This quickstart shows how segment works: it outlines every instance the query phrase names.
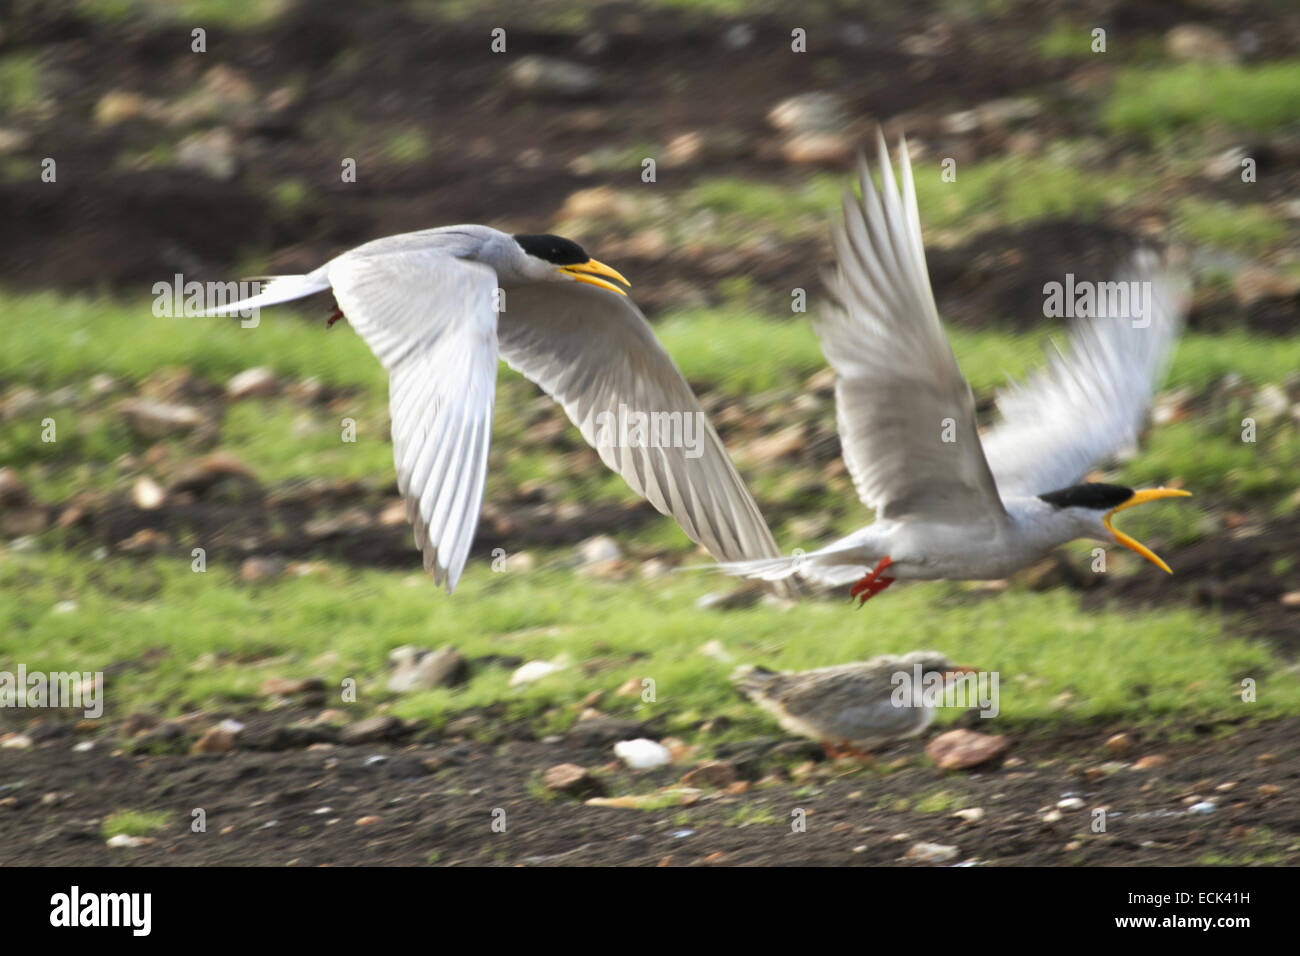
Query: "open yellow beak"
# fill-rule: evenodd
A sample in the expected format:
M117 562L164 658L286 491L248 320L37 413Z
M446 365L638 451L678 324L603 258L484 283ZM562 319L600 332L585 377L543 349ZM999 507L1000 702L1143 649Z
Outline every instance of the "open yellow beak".
M1167 498L1191 496L1190 492L1178 489L1157 488L1136 490L1132 498L1108 512L1104 519L1105 526L1114 536L1118 543L1134 551L1168 573L1172 574L1171 569L1162 559L1135 539L1114 528L1110 521L1116 513L1143 503Z
M626 287L630 287L630 282L620 273L611 267L593 259L583 263L556 267L562 272L581 282L597 286L627 296L626 290L601 277L602 276L616 280Z

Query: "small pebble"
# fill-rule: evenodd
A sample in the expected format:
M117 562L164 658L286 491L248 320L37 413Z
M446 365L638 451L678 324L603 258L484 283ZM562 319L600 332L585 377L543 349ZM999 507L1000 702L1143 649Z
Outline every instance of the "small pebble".
M109 848L136 848L146 846L155 842L154 838L143 837L126 834L119 834L110 838L106 841Z
M917 842L904 855L902 860L912 862L935 863L947 862L955 858L959 852L956 846L924 842Z
M1141 758L1133 764L1133 769L1138 770L1144 770L1162 766L1168 764L1168 758L1162 755L1149 755Z
M1132 740L1126 733L1117 733L1109 737L1105 742L1105 749L1111 753L1118 756L1127 753L1131 748Z

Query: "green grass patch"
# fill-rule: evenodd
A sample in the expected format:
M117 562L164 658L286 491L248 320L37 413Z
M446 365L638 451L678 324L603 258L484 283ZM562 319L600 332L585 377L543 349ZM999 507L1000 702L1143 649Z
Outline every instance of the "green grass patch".
M752 826L771 826L780 824L784 822L771 807L760 803L746 803L741 805L725 820L724 825L732 827L741 828Z
M838 208L845 181L840 175L819 172L802 181L779 183L762 183L738 177L717 177L699 180L673 203L688 215L704 211L735 218L738 225L750 226L788 238L804 234L820 226L824 229L828 214Z
M1056 20L1048 30L1037 38L1035 45L1040 55L1050 59L1079 59L1097 55L1092 49L1094 41L1092 33L1094 27L1060 20Z
M354 408L330 409L306 408L287 401L253 400L230 405L222 427L222 442L225 447L238 450L239 457L264 482L272 484L313 475L333 479L386 479L393 466L386 401L364 392L357 397ZM355 434L355 441L344 441L345 428L349 436ZM344 426L345 419L355 424Z
M1178 202L1175 208L1175 227L1187 239L1208 245L1252 255L1264 253L1283 242L1287 238L1288 227L1286 221L1261 204L1239 204L1189 197Z
M303 180L295 178L278 182L272 187L271 194L274 205L280 210L286 212L297 211L305 206L309 198L309 187Z
M1042 156L1006 156L957 167L955 181L943 181L940 156L914 160L913 171L922 225L927 234L939 231L965 236L984 228L1056 217L1097 218L1106 208L1122 206L1154 187L1155 175L1138 167L1101 171L1088 167L1073 144L1064 140ZM838 216L846 181L840 174L818 173L796 182L764 183L738 178L715 178L699 181L672 203L677 221L690 221L703 210L725 217L712 239L775 234L786 239L822 233L830 219ZM874 165L874 146L867 150ZM689 238L699 239L698 229Z
M148 836L166 828L170 823L170 814L165 811L146 811L124 810L111 813L102 821L101 832L106 839L121 835L144 837Z
M0 111L19 112L32 108L38 103L41 95L41 79L39 65L36 56L26 53L11 53L0 57Z
M1097 172L1073 158L1077 150L1065 141L1043 157L1011 156L957 168L955 182L943 182L938 160L914 168L919 209L925 229L975 229L1057 217L1096 218L1107 208L1123 206L1150 189L1154 180L1150 173L1137 168Z
M1295 120L1297 93L1300 88L1300 60L1292 59L1246 67L1226 65L1191 64L1127 70L1118 77L1113 94L1103 109L1103 121L1111 131L1157 138L1184 128L1195 128L1217 123L1245 132L1268 134Z
M216 26L237 30L249 30L264 26L277 18L289 8L289 0L79 0L78 9L86 16L109 22L135 21L177 23L208 28Z
M406 129L389 133L384 137L381 147L382 154L388 161L400 165L413 165L427 159L432 149L428 136L420 129Z
M1213 491L1244 499L1276 500L1293 493L1300 484L1300 431L1287 423L1258 427L1255 442L1242 441L1241 416L1209 420L1183 421L1152 429L1142 453L1122 469L1127 480L1138 485L1161 483L1174 476L1181 478L1189 489L1198 492ZM1183 522L1189 519L1189 509L1183 509Z
M1164 46L1161 37L1127 34L1112 30L1106 30L1104 50L1094 50L1095 37L1092 32L1099 27L1096 23L1086 24L1058 19L1034 42L1038 53L1046 59L1085 59L1089 57L1103 57L1107 62L1116 60L1128 64L1143 63L1161 60L1164 55Z
M967 798L958 795L945 790L939 790L918 798L913 807L914 811L922 813L941 813L959 808L967 803Z
M616 688L631 677L656 679L657 700L606 699L610 711L644 720L659 717L684 730L695 720L725 715L733 724L720 739L739 739L777 730L771 720L737 696L727 677L735 661L796 670L927 646L1000 674L1000 726L1038 727L1076 720L1151 720L1191 714L1260 718L1300 712L1300 690L1263 646L1238 638L1214 616L1196 610L1080 612L1072 593L1010 590L992 599L973 599L966 587L942 583L894 587L888 601L873 602L869 626L842 601L811 601L784 615L764 606L720 613L694 607L702 593L732 585L709 573L684 572L632 586L580 576L546 553L535 571L493 573L488 556L474 557L454 599L433 587L424 575L329 567L319 577L285 578L252 588L235 583L235 568L210 558L206 573L193 572L187 547L174 554L139 560L90 560L82 553L40 549L0 552L0 589L13 597L0 610L0 667L11 669L20 660L33 670L108 670L107 701L117 717L140 708L168 713L259 702L258 686L269 676L321 676L339 697L332 704L359 716L380 707L440 724L458 711L505 704L508 719L530 720L547 733L570 726L591 690ZM385 689L388 651L401 644L435 647L451 643L472 659L495 654L549 660L567 654L571 666L532 684L511 689L506 667L480 665L467 685L394 698ZM1259 703L1246 706L1233 693L1244 676L1259 679ZM705 636L720 643L735 659L724 664L700 652ZM357 704L342 700L343 681L356 681Z
M1300 339L1257 336L1243 330L1218 334L1193 333L1184 336L1179 343L1165 386L1169 388L1184 385L1195 387L1213 383L1230 374L1236 374L1252 384L1281 383L1300 365Z
M140 289L142 299L132 303L50 293L23 295L0 292L6 347L0 355L0 382L22 381L40 389L82 384L95 374L106 373L130 382L142 381L163 366L185 366L200 376L223 382L241 370L265 364L281 375L297 379L315 376L330 384L380 390L386 388L386 373L345 323L326 331L323 313L316 322L301 322L291 307L263 311L258 326L243 329L239 317L154 317L150 289Z

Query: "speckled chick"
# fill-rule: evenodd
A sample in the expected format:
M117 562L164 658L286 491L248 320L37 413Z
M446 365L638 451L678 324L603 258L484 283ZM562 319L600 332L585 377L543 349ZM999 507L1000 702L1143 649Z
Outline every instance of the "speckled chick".
M881 655L868 660L797 672L775 672L751 665L741 666L732 675L733 684L756 704L773 715L787 732L821 742L833 756L843 749L861 754L886 743L919 735L935 719L935 708L923 705L896 706L893 700L895 685L891 677L900 671L912 676L915 664L920 664L922 673L961 673L970 669L957 666L939 651L919 650L903 655Z

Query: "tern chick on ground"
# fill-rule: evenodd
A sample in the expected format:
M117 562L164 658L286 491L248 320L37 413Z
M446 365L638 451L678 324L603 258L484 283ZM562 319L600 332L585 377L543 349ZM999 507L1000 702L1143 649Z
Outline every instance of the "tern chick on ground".
M742 666L733 673L732 681L743 694L774 716L787 732L822 743L831 757L849 753L862 756L888 742L909 738L922 733L936 717L935 707L909 697L904 707L896 704L896 674L904 673L911 682L916 664L924 674L954 675L972 670L953 664L941 651L921 650L902 655L881 655L868 660L797 672L775 672L751 665Z

